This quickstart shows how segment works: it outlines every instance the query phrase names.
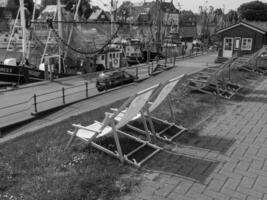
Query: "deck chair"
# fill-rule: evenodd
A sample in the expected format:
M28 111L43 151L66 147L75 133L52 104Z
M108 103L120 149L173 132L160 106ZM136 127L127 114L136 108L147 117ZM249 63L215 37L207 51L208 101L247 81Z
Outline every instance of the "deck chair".
M144 118L148 124L149 134L154 136L154 138L159 138L167 141L171 141L187 129L182 126L175 124L175 115L174 115L170 100L168 96L173 89L181 79L185 75L182 75L168 81L161 85L153 95L154 99L152 102L148 102L144 107L144 109L140 112L124 127L122 129L130 132L129 128L136 133L141 133L146 134L147 127L141 125ZM170 122L163 120L151 115L151 114L167 97L172 119L172 122ZM120 118L124 116L125 111L123 111L114 119L120 121ZM112 111L119 111L113 108Z
M65 149L66 150L71 144L75 137L97 149L106 153L114 157L120 159L122 163L125 161L135 166L139 167L146 161L154 155L161 150L161 148L148 142L128 134L119 129L124 126L135 116L140 112L153 93L154 89L158 87L158 84L145 90L139 92L131 97L113 114L107 113L105 119L101 122L96 121L92 124L88 126L73 124L74 129L76 130L67 132L71 137ZM103 145L100 139L109 135L113 135L114 139L113 143L108 145ZM132 147L128 148L122 145L119 138L126 138L129 143ZM114 120L123 109L125 112L124 116L118 121Z
M215 80L217 81L212 81L205 79L200 79L194 78L196 79L190 79L188 85L187 85L191 90L198 91L202 93L211 94L219 96L227 99L231 99L232 97L236 92L234 86L235 88L235 85L231 85L227 83L227 87L225 87L223 83L221 81Z

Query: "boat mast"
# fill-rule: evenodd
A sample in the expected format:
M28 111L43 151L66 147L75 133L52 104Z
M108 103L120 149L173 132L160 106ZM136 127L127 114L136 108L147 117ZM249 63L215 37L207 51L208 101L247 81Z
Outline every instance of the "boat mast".
M30 38L28 42L28 46L26 58L29 59L30 52L31 48L31 39L33 38ZM35 20L36 7L36 3L37 2L33 1L34 4L32 18L32 22L36 21ZM31 33L32 35L32 33L34 30L33 31L34 25L33 27L32 23L30 29Z
M111 35L113 35L114 29L114 0L111 0Z
M59 37L62 38L62 18L61 5L61 1L59 0L57 2L58 18L58 27ZM59 55L59 73L63 72L62 71L62 61L61 57L62 53L61 45L59 45L59 53L58 51Z
M25 14L24 0L20 0L20 16L21 20L22 34L22 57L21 64L24 64L25 62L27 52L26 41L26 29Z
M158 13L157 25L157 29L156 44L156 49L157 53L160 53L161 41L161 34L162 18L162 14L161 10L162 0L158 0L156 1Z
M77 21L78 19L78 13L81 2L81 0L78 0L78 3L77 3L75 12L74 17L74 21ZM71 40L74 28L74 25L72 25L71 28L68 39L67 44L70 45ZM68 46L67 48L64 55L64 62L66 58L68 53ZM89 2L90 4L90 1Z

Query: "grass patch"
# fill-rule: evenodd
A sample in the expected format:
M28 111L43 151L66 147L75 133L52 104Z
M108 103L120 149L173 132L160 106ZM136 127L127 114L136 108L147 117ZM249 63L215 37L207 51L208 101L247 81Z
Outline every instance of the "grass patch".
M112 199L118 195L129 191L132 185L137 184L138 180L126 174L130 171L134 173L134 169L127 165L121 166L118 161L104 154L90 148L86 148L80 145L73 147L71 151L65 152L63 150L66 143L69 138L66 131L71 129L71 124L74 123L88 124L94 120L101 120L103 112L109 108L105 107L97 110L75 117L69 119L55 125L50 126L26 135L0 147L0 199L9 199L11 195L16 199L34 200L39 199L62 199L66 200L81 199ZM118 106L122 102L118 102L113 105Z
M63 150L69 138L65 131L72 129L71 124L78 123L85 125L91 123L95 120L102 120L105 112L111 107L119 107L123 101L120 101L113 104L78 116L72 117L57 124L44 128L0 146L0 199L51 200L49 199L76 200L112 199L130 191L130 189L140 181L139 172L129 165L122 165L116 160L104 154L76 142L68 152L64 152ZM213 113L217 116L225 112L225 100L212 95L193 93L187 88L182 85L187 81L185 79L183 83L178 85L171 94L171 100L175 115L176 123L193 129L190 137L195 138L201 128L200 123ZM157 117L171 121L171 117L167 101L164 101L160 107L153 114ZM242 82L244 86L255 82L255 76L248 80L249 73L244 72L233 72L232 77ZM156 166L159 163L168 163L168 157L158 155L156 164L153 164L153 157L151 163ZM196 163L201 161L195 160ZM202 163L205 165L210 163Z

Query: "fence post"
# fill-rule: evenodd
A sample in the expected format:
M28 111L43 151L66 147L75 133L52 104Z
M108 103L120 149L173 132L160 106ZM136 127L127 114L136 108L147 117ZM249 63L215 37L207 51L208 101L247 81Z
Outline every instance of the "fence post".
M62 97L63 103L65 106L65 88L63 86L62 91Z
M176 59L176 53L174 51L173 58L173 67L175 67Z
M86 98L88 98L88 82L85 82L86 88Z
M136 65L136 78L138 78L138 67Z
M36 114L38 112L37 107L37 95L35 93L33 97L34 99L34 110Z

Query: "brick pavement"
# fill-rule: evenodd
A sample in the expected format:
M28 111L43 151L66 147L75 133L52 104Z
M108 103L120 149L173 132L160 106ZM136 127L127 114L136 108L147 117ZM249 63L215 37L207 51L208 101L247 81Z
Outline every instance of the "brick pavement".
M232 102L231 111L219 117L216 121L209 125L200 134L200 141L193 143L189 146L183 145L175 149L178 155L181 154L175 162L180 162L177 166L181 169L171 169L167 172L152 170L146 170L142 177L141 185L133 189L131 193L119 199L124 200L226 200L267 200L267 79L266 79L258 85L254 91L250 94L241 102ZM205 141L202 145L201 140Z

